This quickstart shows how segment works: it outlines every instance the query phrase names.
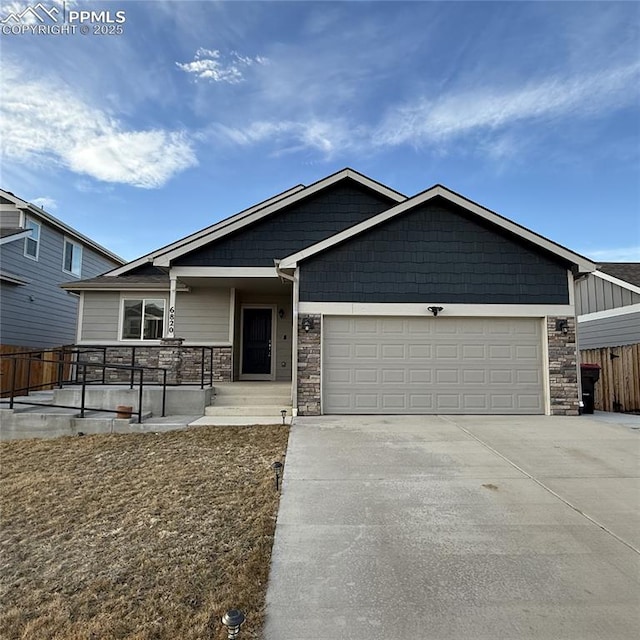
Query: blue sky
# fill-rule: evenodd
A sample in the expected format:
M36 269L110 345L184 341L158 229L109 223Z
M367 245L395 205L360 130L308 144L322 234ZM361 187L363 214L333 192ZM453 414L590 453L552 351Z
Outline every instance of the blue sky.
M264 2L117 1L111 2L68 2L66 10L124 11L123 34L102 35L91 32L62 35L0 34L0 78L1 186L40 206L125 258L131 260L299 183L309 184L347 165L410 196L439 183L574 250L598 260L640 260L640 2ZM36 3L1 2L0 19ZM63 2L50 0L46 8Z

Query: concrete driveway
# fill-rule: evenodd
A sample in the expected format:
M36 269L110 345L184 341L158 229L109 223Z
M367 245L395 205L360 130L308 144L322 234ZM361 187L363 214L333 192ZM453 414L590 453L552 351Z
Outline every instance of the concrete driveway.
M640 418L601 414L592 417L344 416L296 419L290 438L267 597L266 640L520 639L636 640L640 627Z

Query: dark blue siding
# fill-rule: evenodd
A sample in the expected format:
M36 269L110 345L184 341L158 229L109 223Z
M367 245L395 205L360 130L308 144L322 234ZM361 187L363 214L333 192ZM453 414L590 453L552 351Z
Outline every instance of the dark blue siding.
M173 263L178 266L273 266L273 259L283 258L387 209L396 203L376 192L368 190L348 178L296 204L290 206L236 233L181 257Z
M483 223L451 205L433 201L412 210L302 262L300 281L300 301L335 302L424 303L430 302L457 303L560 304L568 304L567 265L506 232Z

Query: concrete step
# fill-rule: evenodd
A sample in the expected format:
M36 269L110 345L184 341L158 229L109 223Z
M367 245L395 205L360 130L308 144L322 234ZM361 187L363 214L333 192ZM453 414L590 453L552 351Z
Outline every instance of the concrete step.
M282 395L291 397L291 382L232 382L230 383L216 383L214 387L214 393L219 396L246 396L257 395L261 396Z
M291 404L291 394L273 394L271 395L216 395L213 401L215 406L245 406L249 405L258 406L282 406L283 408Z
M277 420L281 420L281 410L285 408L289 417L292 413L292 407L290 403L289 404L273 405L217 406L219 405L209 406L205 408L205 416L273 416Z
M189 427L206 426L240 426L269 425L282 424L282 418L280 417L277 419L271 415L262 416L256 415L236 415L230 416L204 416L194 420L188 424ZM285 424L289 425L293 422L291 415L285 418Z

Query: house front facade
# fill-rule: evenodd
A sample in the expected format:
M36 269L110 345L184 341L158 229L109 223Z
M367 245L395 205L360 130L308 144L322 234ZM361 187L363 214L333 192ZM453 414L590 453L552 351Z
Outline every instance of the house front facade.
M80 295L77 345L102 345L116 350L135 346L139 353L156 351L156 363L178 363L186 380L184 357L191 348L206 346L213 351L213 376L216 381L256 380L291 382L292 408L300 415L339 414L576 414L578 406L574 281L595 269L596 264L439 185L409 198L353 170L348 168L308 186L300 185L104 275L63 286Z
M0 190L0 344L14 347L45 348L71 344L75 341L79 297L60 289L60 283L89 278L124 264L124 260L35 205L24 200L5 190Z

